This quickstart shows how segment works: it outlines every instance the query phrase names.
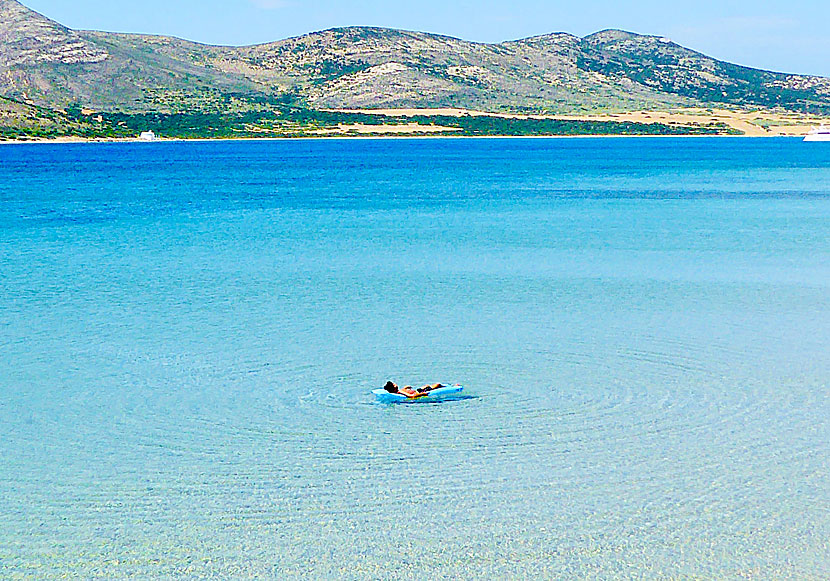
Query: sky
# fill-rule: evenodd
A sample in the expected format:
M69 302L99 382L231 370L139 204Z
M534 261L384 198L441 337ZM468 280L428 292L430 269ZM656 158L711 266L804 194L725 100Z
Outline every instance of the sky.
M170 35L209 44L246 45L272 41L334 27L357 25L370 25L438 33L479 42L497 42L553 32L567 32L582 36L608 27L668 37L680 44L722 60L764 69L830 77L830 0L694 0L685 2L649 0L634 1L608 0L369 0L130 0L22 0L25 5L71 28Z

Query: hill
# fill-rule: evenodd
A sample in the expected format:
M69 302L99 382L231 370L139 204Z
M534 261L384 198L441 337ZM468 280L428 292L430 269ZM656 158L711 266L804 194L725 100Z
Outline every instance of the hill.
M0 95L43 106L59 108L75 105L101 110L142 111L215 110L227 106L229 98L239 100L235 105L289 94L317 108L440 107L562 113L724 105L819 112L830 110L830 79L762 71L719 61L661 38L611 30L580 38L563 32L497 44L476 43L428 33L361 27L334 29L261 45L242 47L209 46L168 37L71 30L11 0L0 0Z
M242 91L251 91L251 84L239 75L229 76L179 58L169 58L156 46L173 41L144 35L139 42L131 43L131 36L73 31L27 8L15 0L0 0L0 95L36 105L60 108L74 105L103 110L151 110L161 107L169 100L187 102L188 106L210 103L220 95Z

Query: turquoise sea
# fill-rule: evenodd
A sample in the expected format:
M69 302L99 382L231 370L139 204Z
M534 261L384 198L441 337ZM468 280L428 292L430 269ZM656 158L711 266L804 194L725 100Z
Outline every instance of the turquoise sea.
M787 139L407 139L0 146L0 579L325 578L350 579L829 579L830 563L830 147ZM462 382L470 398L437 404L380 405L369 392L391 378L399 383Z

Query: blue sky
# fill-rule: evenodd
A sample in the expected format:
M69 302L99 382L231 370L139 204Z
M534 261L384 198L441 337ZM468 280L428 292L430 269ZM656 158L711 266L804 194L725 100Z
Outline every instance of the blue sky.
M265 42L338 26L373 25L440 33L475 41L494 42L559 31L570 32L581 36L606 28L619 28L641 33L667 36L679 43L718 58L750 66L781 71L830 76L830 0L797 0L771 2L762 0L694 0L687 2L658 1L582 0L397 0L149 0L122 2L107 0L23 0L24 4L72 28L164 34L212 44L244 45Z

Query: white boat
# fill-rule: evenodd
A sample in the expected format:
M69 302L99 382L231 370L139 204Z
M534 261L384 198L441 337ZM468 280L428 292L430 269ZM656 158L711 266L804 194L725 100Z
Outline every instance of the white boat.
M821 127L814 128L805 136L804 141L807 142L830 141L830 127L826 126L819 126Z

